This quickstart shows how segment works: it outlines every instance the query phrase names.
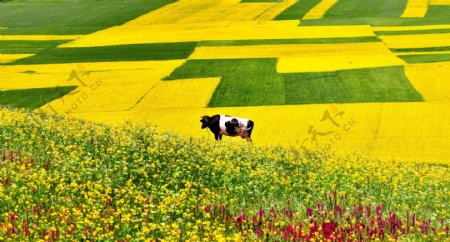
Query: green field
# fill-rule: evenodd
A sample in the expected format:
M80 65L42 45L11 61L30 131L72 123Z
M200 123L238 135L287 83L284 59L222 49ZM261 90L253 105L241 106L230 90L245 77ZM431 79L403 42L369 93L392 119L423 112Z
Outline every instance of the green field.
M377 0L373 1L351 0L347 0L345 1L339 1L329 10L328 10L323 18L316 20L302 20L300 24L305 26L312 25L347 25L368 24L374 26L395 26L445 24L449 24L450 20L449 16L450 10L450 6L429 6L426 16L423 18L400 18L406 6L407 0ZM277 18L282 16L281 14Z
M27 35L34 34L59 34L87 34L116 25L120 25L143 14L175 1L173 0L129 0L107 1L81 0L57 1L44 1L18 1L0 2L0 26L5 26L8 28L0 29L0 34L23 34Z
M299 1L290 7L285 10L277 16L276 16L275 20L295 20L303 18L304 15L317 4L321 1L317 0L306 0L304 1Z
M53 48L59 45L68 42L64 40L50 41L38 41L16 40L0 40L1 52L3 54L34 54L48 48Z
M302 18L322 0L298 0L289 6L280 0L0 0L0 172L0 241L267 241L282 242L294 241L449 241L450 237L450 120L450 40L445 38L450 32L450 6L430 5L424 18L401 18L409 0L338 0L320 19L308 20ZM250 143L239 137L225 137L216 143L209 129L201 129L200 116L216 114L244 117L255 122ZM420 35L413 45L401 35ZM238 129L243 137L251 129ZM39 35L72 35L60 37Z
M270 105L295 104L330 103L379 102L405 102L424 101L421 96L408 81L404 74L403 67L393 67L347 70L322 73L300 73L278 74L275 69L277 59L228 59L226 60L189 60L184 64L173 71L165 80L171 80L191 78L216 77L222 77L221 81L209 103L209 107Z
M14 108L26 108L32 110L38 108L51 101L59 98L67 94L76 89L76 86L68 86L66 87L42 88L28 89L10 90L6 90L0 91L0 106L4 106Z
M185 43L138 44L130 45L121 45L98 47L72 48L50 48L42 50L36 55L26 58L18 60L10 64L39 64L62 63L96 62L128 61L149 60L161 60L184 59L188 57L194 50L196 46L196 43L183 42Z
M430 63L437 62L450 61L450 54L414 54L410 55L403 55L399 56L400 58L404 60L408 63Z

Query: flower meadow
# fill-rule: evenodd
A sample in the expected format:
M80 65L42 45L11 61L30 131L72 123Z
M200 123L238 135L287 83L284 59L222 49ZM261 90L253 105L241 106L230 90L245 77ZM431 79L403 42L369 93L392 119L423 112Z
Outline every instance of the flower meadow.
M173 133L163 133L150 124L112 126L34 112L1 108L0 116L0 241L77 241L81 240L100 241L297 241L370 241L404 240L449 241L450 175L448 165L375 160L357 155L343 155L298 150L280 147L261 147L250 144L237 143L232 140L217 143L209 137L195 138L184 137Z

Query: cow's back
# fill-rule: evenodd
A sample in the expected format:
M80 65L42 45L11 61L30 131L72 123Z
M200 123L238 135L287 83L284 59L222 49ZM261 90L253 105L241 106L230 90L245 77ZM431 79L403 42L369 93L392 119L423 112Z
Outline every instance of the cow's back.
M227 135L231 135L227 133L225 123L232 120L233 119L237 119L239 123L239 127L242 128L247 128L247 125L249 120L245 118L234 117L226 115L220 115L219 126L220 126L221 134Z

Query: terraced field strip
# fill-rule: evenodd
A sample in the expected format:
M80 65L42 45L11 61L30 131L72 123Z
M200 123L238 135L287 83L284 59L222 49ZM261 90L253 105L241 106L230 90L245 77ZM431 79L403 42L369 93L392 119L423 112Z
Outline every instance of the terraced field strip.
M287 8L273 19L277 20L298 20L303 18L305 14L309 11L315 6L320 3L320 0L304 0L300 1L297 1L288 8Z
M271 20L286 8L296 2L292 0L284 1L250 2L242 2L238 0L228 0L224 1L208 0L202 1L179 1L143 15L127 23L127 24L132 25L180 23L194 23L201 22L222 21L226 20L237 21L264 20Z
M411 25L414 21L421 22L424 20L413 19L415 20L400 18L406 7L408 2L407 0L388 1L380 0L346 0L344 1L338 1L319 19L307 19L303 18L301 25L320 25L324 26L329 25L342 25L369 24L373 26ZM430 19L425 21L440 22L435 19Z
M402 66L378 68L344 70L338 71L322 72L289 73L281 74L276 72L276 59L272 58L258 59L253 58L249 59L221 59L189 60L174 70L165 80L173 80L190 78L223 77L214 93L208 106L213 107L294 104L329 103L364 102L390 102L423 101L422 97L411 85L405 76Z
M430 25L449 24L450 20L449 15L450 5L426 5L426 0L417 0L413 1L401 0L396 1L374 0L346 0L344 1L339 1L330 9L326 13L321 19L305 19L301 21L301 26L318 26L367 24L374 26L405 26ZM404 13L405 17L401 17ZM419 3L417 6L415 3Z
M399 58L403 59L406 63L428 63L439 62L450 61L450 54L445 53L441 53L435 52L436 53L426 54L423 53L419 54L403 55L399 55Z
M288 9L299 1L296 0L285 0L281 1L273 1L278 3L276 5L271 7L264 12L259 15L256 19L257 20L272 20L274 19L287 9Z
M24 75L30 75L29 80L21 85L41 85L33 76L40 75L46 79L50 76L54 78L53 83L46 84L72 85L77 84L78 88L62 97L44 105L41 109L51 113L63 114L64 113L89 112L93 111L97 112L118 111L130 110L141 101L152 88L161 82L161 78L169 74L174 68L182 63L182 61L151 61L147 62L131 62L109 63L91 63L40 65L20 66L10 66L11 71L16 71ZM205 83L204 82L202 88L198 87L196 91L204 90ZM180 95L183 95L183 89L176 89ZM165 96L165 100L170 99L170 96ZM24 69L28 73L21 73ZM213 92L209 91L209 98ZM16 84L14 88L21 86ZM11 79L12 74L8 74Z
M303 18L304 19L318 19L322 18L325 14L332 6L338 2L338 0L320 0L322 1L304 15Z
M65 96L48 103L41 108L41 109L51 113L52 111L60 114L78 112L97 112L120 111L131 110L151 88L151 83L146 82L144 81L140 83L114 84L104 84L100 79L95 81L91 82L86 86L80 86L75 90Z
M350 69L361 68L367 68L402 65L406 63L391 53L381 53L383 52L373 53L369 59L367 54L357 53L351 54L347 54L340 52L342 53L334 53L337 55L332 55L314 56L314 55L298 57L287 57L278 59L277 70L280 73L309 72L319 72ZM327 62L327 65L322 64Z
M24 40L0 40L0 47L1 45L0 53L3 54L34 54L44 49L49 48L55 47L61 44L66 42L66 40L52 40L48 41Z
M14 108L20 108L35 109L51 101L59 98L69 93L77 87L74 86L69 86L65 87L59 87L41 88L27 89L5 90L0 90L0 105L9 107Z
M125 85L129 84L146 82L152 84L160 80L184 62L183 60L171 60L167 61L146 61L124 62L104 62L82 63L58 64L26 65L18 65L0 66L0 89L14 89L37 88L60 86L82 86L82 83L94 82L99 79L105 84L120 84Z
M267 39L233 40L219 40L201 41L197 43L197 47L210 46L235 46L258 45L264 45L287 44L327 44L350 43L377 42L382 41L378 37L374 36L367 36L363 37L355 37L333 38L314 38L292 39Z
M73 40L78 38L82 36L83 35L1 35L0 33L0 41L3 40L20 40L37 41L41 41L60 40Z
M190 57L189 55L189 59L220 59L243 58L278 58L301 57L326 56L341 55L361 55L384 54L389 54L390 52L382 42L369 42L367 43L351 43L329 44L308 44L270 45L237 46L221 46L217 47L213 46L198 47Z
M411 51L413 52L401 52L395 53L399 56L406 55L422 55L439 54L439 55L446 54L450 54L450 51L426 51L422 52L420 51L415 51L417 52Z
M157 129L178 132L184 135L203 136L212 136L210 131L200 129L199 117L206 114L212 115L222 113L250 118L255 121L255 129L252 136L255 145L273 145L296 146L306 145L311 146L312 134L308 131L311 126L316 133L315 138L319 146L328 146L341 152L351 153L355 152L370 155L377 158L388 160L447 163L450 162L450 145L448 141L450 134L450 114L449 103L440 103L426 102L424 103L374 103L342 104L337 106L337 110L328 104L292 106L272 106L225 108L183 108L142 110L127 112L100 113L96 112L86 113L76 113L75 116L96 121L118 123L128 120L135 122L145 122L150 121L157 125ZM341 127L338 127L328 119L322 120L327 111ZM343 111L342 116L334 116ZM233 138L237 141L246 142L237 138ZM180 119L186 121L180 123Z
M450 5L450 0L429 0L429 4L432 5Z
M427 34L405 35L384 35L378 37L390 48L418 48L433 47L446 46L450 46L450 33L445 33L441 34Z
M276 59L272 58L257 59L256 57L249 59L229 59L195 60L188 60L182 65L178 67L168 76L163 79L169 81L174 80L192 78L223 77L222 78L208 105L213 107L217 106L268 105L281 104L285 103L284 92L283 78L275 72Z
M1 54L0 52L0 64L5 63L10 63L20 59L26 58L35 55L33 54Z
M198 23L178 24L152 25L126 25L114 27L88 35L71 42L62 45L59 47L82 47L150 43L197 42L211 40L247 40L270 39L294 39L337 38L366 37L375 36L370 26L308 26L304 27L298 26L298 21L249 21L247 22Z
M428 8L429 0L408 0L408 3L401 17L404 18L418 18L423 17L426 15Z
M448 78L450 75L450 62L441 62L439 63L421 64L405 65L405 73L408 78L413 86L421 93L426 101L450 101L450 79Z
M198 47L188 59L221 59L244 58L280 58L277 66L277 70L282 73L293 72L303 72L328 71L346 69L402 65L404 62L389 51L383 43L375 42L367 43L354 43L332 44L312 44L270 45L240 46ZM327 66L322 64L327 62ZM367 58L370 54L371 58Z
M156 82L139 102L133 110L145 110L163 108L190 108L207 107L208 104L212 96L220 81L220 78L202 78L198 79L184 79L170 82L164 81Z
M450 33L450 28L446 28L444 29L436 29L418 30L413 30L395 31L385 31L375 32L375 34L380 35L397 35L424 34L433 34L446 33Z
M186 59L194 50L197 44L193 42L184 42L182 43L165 43L143 44L119 45L110 46L90 47L68 48L50 48L40 51L39 54L16 62L13 64L38 64L69 63L92 62L134 61L141 60L167 60Z
M433 25L427 25L407 26L373 26L372 28L374 32L387 32L394 31L392 32L399 31L406 31L425 30L443 29L447 29L450 28L450 25L448 24L435 24Z

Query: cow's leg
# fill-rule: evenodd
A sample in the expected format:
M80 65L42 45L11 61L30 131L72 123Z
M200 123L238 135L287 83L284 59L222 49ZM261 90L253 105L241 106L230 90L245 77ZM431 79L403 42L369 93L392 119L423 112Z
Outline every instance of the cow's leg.
M250 120L249 120L246 128L248 129L247 132L247 141L251 142L252 141L251 136L251 134L253 130L254 126L254 122Z
M218 141L219 141L220 134L216 133L218 134L215 133L214 136L215 134L215 140Z
M220 134L219 135L219 139L222 140L222 136L224 135Z

